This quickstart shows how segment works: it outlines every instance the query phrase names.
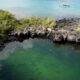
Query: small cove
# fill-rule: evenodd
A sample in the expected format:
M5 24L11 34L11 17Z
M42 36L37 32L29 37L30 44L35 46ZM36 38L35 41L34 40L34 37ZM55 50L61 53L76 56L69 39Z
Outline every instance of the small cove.
M21 43L16 41L6 44L6 45L2 51L0 51L0 80L80 80L80 46L73 45L67 44L66 45L60 44L56 44L48 40L38 39L28 39L30 40L26 40ZM9 11L13 14L18 18L33 16L37 16L42 17L51 16L51 17L56 19L68 17L68 18L73 17L73 18L78 17L80 17L80 1L78 0L1 0L0 3L0 9L3 9Z
M0 52L0 80L77 80L75 79L80 80L80 52L79 48L78 50L73 48L73 46L67 45L57 45L48 40L38 39L28 39L30 40L25 40L25 41L21 43L19 42L12 42L6 45L7 46L3 49L4 50Z

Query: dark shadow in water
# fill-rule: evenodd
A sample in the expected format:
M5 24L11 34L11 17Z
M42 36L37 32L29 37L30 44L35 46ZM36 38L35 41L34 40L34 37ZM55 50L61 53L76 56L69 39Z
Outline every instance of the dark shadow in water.
M33 45L35 45L36 50L38 46L39 47L38 50L39 48L38 52L40 49L41 53L43 52L45 56L46 57L42 56L45 58L47 58L46 55L53 56L54 54L55 58L57 58L63 61L67 61L66 60L70 62L71 67L74 68L71 66L74 66L78 68L79 70L78 66L79 68L80 55L78 58L78 54L77 56L74 51L75 51L77 45L78 48L79 47L79 49L76 50L80 50L80 44L78 47L78 45L65 44L51 43L53 42L47 43L50 41L45 42L45 40L40 40L42 41L38 40L34 40L36 41L33 41ZM19 64L18 62L18 65L16 65L17 63L16 62L12 63L13 62L8 62L5 60L6 61L2 61L0 62L3 66L1 71L0 69L0 80L41 80L39 79L43 77L40 75L41 73L37 74L34 72L34 68L33 70L31 66L33 65L25 65L25 64L20 62ZM80 80L78 79L79 77L79 73L80 73L80 72L77 72L74 74L78 74L77 77L78 75L78 78L74 79L72 80ZM69 53L68 51L66 56L66 54L65 54L68 49L71 50L72 52L70 52L71 54L67 54ZM70 46L74 48L74 50L69 49L69 45ZM50 47L50 51L47 53L48 52L44 51L48 49L49 50ZM45 80L50 80L48 79L42 79ZM14 67L14 63L16 63L15 66ZM67 50L64 50L65 48ZM53 62L55 60L54 58ZM36 46L35 44L36 42ZM64 49L62 49L63 47ZM34 63L33 64L34 66Z
M34 71L30 67L30 66L26 66L23 64L22 69L23 69L23 71L20 72L20 71L18 71L18 68L17 69L15 67L13 68L14 65L6 63L6 62L2 61L4 66L3 67L2 70L0 71L0 80L38 80L38 78L37 78L39 75L35 75ZM24 71L24 68L27 70L27 72ZM22 64L19 67L21 67ZM24 66L24 68L23 67ZM26 67L26 68L25 67Z
M60 48L63 44L63 46L67 46L71 47L75 50L80 51L80 44L70 43L53 43L55 48Z
M63 43L65 42L61 43L57 43L53 42L54 43L51 43L55 45L52 47L59 48L63 45L64 46L69 46L73 48L75 50L76 50L80 51L80 44L70 43ZM0 51L1 51L5 48L8 43L11 43L9 42L7 43L6 43L2 45L0 45ZM25 40L20 39L22 40L18 42L22 42L21 43ZM25 39L28 40L30 39ZM36 39L36 38L35 37L35 39ZM43 38L43 40L44 40L44 39ZM50 41L50 40L49 39L49 41Z

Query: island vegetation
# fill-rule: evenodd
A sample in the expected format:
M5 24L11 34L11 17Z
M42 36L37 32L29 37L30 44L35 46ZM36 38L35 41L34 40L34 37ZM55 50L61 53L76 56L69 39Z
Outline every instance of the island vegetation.
M18 30L20 30L24 28L28 28L32 26L37 26L35 27L42 26L47 28L48 27L52 27L56 25L56 21L52 18L50 17L46 17L42 18L34 16L32 17L23 18L19 20L15 18L15 16L9 12L8 11L0 10L0 41L2 37L3 38L6 34L7 31Z
M15 16L10 13L6 11L2 10L0 10L0 40L3 40L4 39L6 35L6 31L13 30L16 25L17 25L17 21L15 17L13 17Z
M0 42L5 41L5 39L9 38L11 36L16 36L14 35L21 36L25 36L23 35L33 37L36 35L38 38L38 36L41 37L46 37L52 39L53 41L62 42L68 40L66 41L75 42L80 42L80 34L79 36L80 30L80 20L79 18L75 19L77 18L64 19L66 18L57 21L54 19L50 17L35 17L37 16L27 17L19 19L16 18L15 15L14 15L9 12L4 10L0 10Z

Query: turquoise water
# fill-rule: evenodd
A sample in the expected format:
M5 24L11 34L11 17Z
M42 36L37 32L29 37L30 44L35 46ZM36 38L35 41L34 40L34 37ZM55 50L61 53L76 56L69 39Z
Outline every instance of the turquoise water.
M48 40L28 39L30 40L26 40L22 43L16 42L12 42L6 45L7 46L3 49L4 50L0 52L0 80L80 80L80 49L75 46L76 47L74 47L70 45L58 45L53 43Z
M80 16L80 0L0 0L0 9L5 9L12 12L12 13L16 14L17 17L33 16L50 16L55 18L70 17L75 17L76 15L76 17Z
M1 51L0 52L0 80L80 80L80 46L78 47L74 46L74 47L70 45L58 45L51 42L47 40L41 40L33 39L35 40L29 39L31 40L26 40L22 43L16 42L12 42L6 45L6 47ZM0 0L0 9L1 9L7 10L13 13L19 18L27 16L39 16L43 17L46 16L50 16L56 18L56 19L66 17L79 17L80 15L80 0Z

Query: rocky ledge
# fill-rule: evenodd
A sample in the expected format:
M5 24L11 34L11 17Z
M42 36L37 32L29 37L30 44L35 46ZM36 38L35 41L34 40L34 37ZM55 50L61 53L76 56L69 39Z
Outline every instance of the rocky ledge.
M33 38L38 38L49 39L53 41L53 42L62 43L67 43L65 42L71 43L75 43L80 44L80 30L79 31L76 31L73 29L78 28L80 29L80 22L80 18L76 19L70 18L72 19L64 19L56 21L56 23L57 25L53 27L50 28L49 26L48 28L44 26L34 26L34 25L30 27L21 29L22 30L16 30L10 31L7 33L5 33L6 35L3 43L0 43L0 44L4 45L2 44L4 43L17 40L20 41L22 41L26 39Z
M74 43L78 43L79 45L80 41L80 32L78 32L66 30L62 28L58 29L59 28L47 28L39 26L38 27L32 26L33 27L25 28L22 30L15 30L11 32L12 33L8 35L14 37L14 41L15 40L23 41L24 40L30 38L43 38L52 40L54 42L63 43L67 42ZM13 38L8 37L11 39L13 39Z

